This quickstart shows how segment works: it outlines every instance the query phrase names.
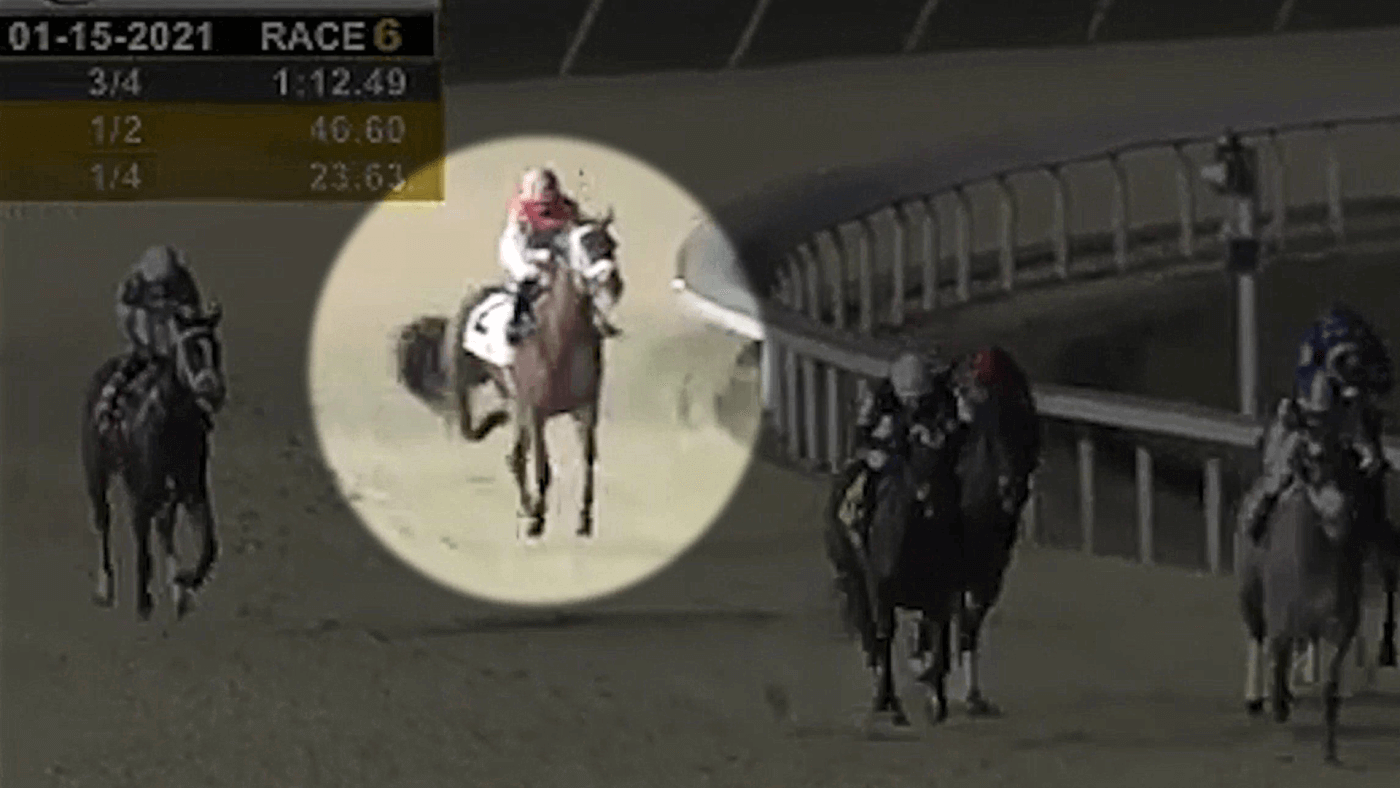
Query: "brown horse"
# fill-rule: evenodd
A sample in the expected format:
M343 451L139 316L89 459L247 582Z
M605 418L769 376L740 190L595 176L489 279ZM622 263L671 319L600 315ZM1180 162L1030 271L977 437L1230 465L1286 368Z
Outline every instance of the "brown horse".
M599 299L616 304L624 287L614 259L618 243L608 230L613 218L611 211L602 219L581 221L543 268L544 283L534 303L535 329L515 346L505 364L478 356L466 349L465 332L482 329L467 323L487 298L500 297L501 287L483 288L467 295L454 318L423 317L401 330L397 351L400 383L438 412L457 417L461 436L476 443L510 418L504 411L492 411L478 425L473 414L472 395L488 385L512 403L517 435L507 462L519 488L521 513L530 520L526 537L537 540L544 532L551 472L544 425L555 416L568 415L574 421L583 448L584 480L578 535L593 535L594 472L597 458L598 405L602 382L604 333L594 321ZM535 488L532 495L526 471L532 454L535 461Z

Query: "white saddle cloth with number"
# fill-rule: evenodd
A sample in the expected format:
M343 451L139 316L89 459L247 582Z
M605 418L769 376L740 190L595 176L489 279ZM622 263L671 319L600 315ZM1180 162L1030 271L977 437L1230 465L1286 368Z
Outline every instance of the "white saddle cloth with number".
M507 340L506 332L513 310L514 296L506 292L495 292L488 296L470 312L463 328L462 347L469 353L491 364L501 367L510 366L514 361L515 349Z

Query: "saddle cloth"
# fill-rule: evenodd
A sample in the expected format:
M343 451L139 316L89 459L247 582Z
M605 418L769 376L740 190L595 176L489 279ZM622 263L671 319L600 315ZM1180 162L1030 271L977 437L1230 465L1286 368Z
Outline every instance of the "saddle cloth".
M509 367L515 358L515 349L507 339L506 332L513 310L514 296L508 292L498 291L490 294L471 310L463 327L462 347L469 353L497 367Z

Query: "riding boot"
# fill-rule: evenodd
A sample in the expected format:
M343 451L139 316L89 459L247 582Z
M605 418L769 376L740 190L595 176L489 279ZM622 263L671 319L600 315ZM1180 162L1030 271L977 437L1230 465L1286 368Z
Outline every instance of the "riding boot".
M507 341L513 345L517 344L525 338L534 328L534 319L532 314L530 293L527 287L522 286L516 293L513 313L507 328Z

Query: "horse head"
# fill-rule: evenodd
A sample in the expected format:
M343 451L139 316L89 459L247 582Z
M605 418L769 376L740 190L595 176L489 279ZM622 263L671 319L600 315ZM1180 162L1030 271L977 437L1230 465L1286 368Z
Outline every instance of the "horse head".
M212 415L220 410L225 401L227 390L222 364L222 349L217 330L222 318L222 307L214 301L204 313L177 312L172 318L175 331L174 352L176 379L190 392L198 406L207 414Z
M613 211L610 207L604 217L582 221L570 232L568 245L571 271L576 286L590 299L597 302L605 309L611 307L622 295L623 281L616 263L616 253L619 243L609 229L615 218Z

